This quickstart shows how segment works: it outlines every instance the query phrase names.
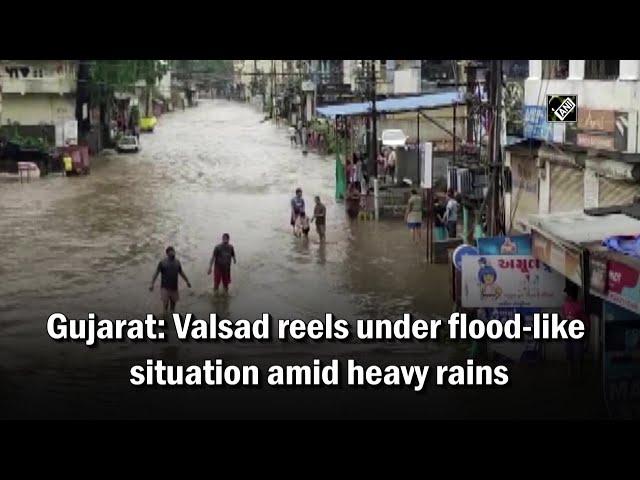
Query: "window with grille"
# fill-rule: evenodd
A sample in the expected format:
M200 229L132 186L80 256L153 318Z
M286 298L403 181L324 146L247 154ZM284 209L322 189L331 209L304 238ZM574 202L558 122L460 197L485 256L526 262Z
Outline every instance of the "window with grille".
M569 74L569 60L542 60L542 79L566 79Z
M620 60L585 60L585 79L606 80L616 80L619 76L619 70Z

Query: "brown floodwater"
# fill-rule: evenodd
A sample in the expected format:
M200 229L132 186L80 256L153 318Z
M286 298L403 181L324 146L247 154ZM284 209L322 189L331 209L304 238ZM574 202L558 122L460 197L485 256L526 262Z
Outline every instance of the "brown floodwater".
M149 357L180 364L223 355L228 361L287 362L348 355L370 362L446 362L452 349L428 343L345 344L336 342L180 343L170 331L168 343L104 343L96 348L52 341L46 333L46 320L52 312L63 312L71 318L84 318L91 311L104 318L142 318L145 313L160 314L159 291L148 292L149 281L167 245L173 245L194 288L182 285L178 310L206 319L212 311L224 317L254 319L267 311L275 318L324 318L325 311L354 322L358 318L395 318L406 312L426 319L447 316L451 308L447 266L427 264L423 244L415 246L401 221L360 222L347 219L343 204L335 202L335 160L291 148L285 128L277 128L249 105L220 101L202 101L199 107L162 116L154 133L141 136L142 152L128 155L106 154L94 159L90 176L69 178L54 175L27 183L4 179L0 182L0 243L3 247L0 275L0 417L128 417L155 416L237 418L284 416L352 417L356 416L427 417L501 415L503 408L471 410L465 396L441 395L416 396L411 390L402 392L366 390L363 394L332 390L276 393L267 389L248 395L239 391L199 392L138 390L129 385L129 368ZM308 242L291 236L289 202L296 187L301 187L309 210L317 193L327 207L327 242L321 245L313 227ZM207 268L213 247L227 231L238 255L229 298L214 298ZM514 404L512 415L537 414L534 410ZM227 410L209 409L210 401L227 402ZM159 399L173 404L161 409ZM557 404L547 400L550 409Z

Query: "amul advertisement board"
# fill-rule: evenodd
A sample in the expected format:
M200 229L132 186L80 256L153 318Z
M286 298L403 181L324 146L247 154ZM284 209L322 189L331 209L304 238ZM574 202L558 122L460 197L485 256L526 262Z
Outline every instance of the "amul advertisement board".
M480 255L532 255L531 240L530 235L516 235L514 236L508 236L486 237L477 239L478 250Z
M508 307L519 308L523 307L536 308L559 308L563 304L565 280L562 276L536 258L526 255L503 255L481 256L466 256L462 258L461 304L464 308L492 308Z

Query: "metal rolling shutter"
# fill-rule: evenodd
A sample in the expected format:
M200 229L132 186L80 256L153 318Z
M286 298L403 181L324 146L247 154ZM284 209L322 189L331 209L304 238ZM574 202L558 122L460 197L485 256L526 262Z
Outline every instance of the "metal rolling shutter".
M628 204L632 203L635 196L640 195L640 184L628 181L613 180L605 177L599 177L599 206L602 207Z
M583 171L579 169L555 164L551 164L550 169L550 212L560 212L584 210L584 182Z

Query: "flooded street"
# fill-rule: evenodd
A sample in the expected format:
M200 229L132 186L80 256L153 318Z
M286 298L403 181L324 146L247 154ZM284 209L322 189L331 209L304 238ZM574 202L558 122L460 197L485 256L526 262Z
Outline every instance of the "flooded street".
M149 293L148 284L167 245L173 245L194 288L181 284L178 310L206 319L213 312L230 319L258 319L265 311L277 318L324 318L325 311L351 321L360 318L396 318L406 311L426 319L448 315L450 306L447 265L427 265L423 245L415 246L401 221L351 222L335 198L335 158L305 155L290 146L285 127L278 129L248 105L219 101L204 101L196 108L163 115L154 133L141 136L142 152L130 155L106 155L93 160L91 175L84 177L51 176L27 184L11 181L0 182L0 240L6 249L0 267L0 408L2 418L185 417L212 418L317 417L327 418L380 416L389 418L498 415L476 404L473 411L467 396L441 389L418 395L411 390L347 389L177 389L163 390L161 406L156 388L136 389L129 384L129 368L150 358L184 364L223 356L226 362L262 364L308 362L315 358L356 358L364 362L387 364L448 362L452 348L430 343L347 344L338 342L260 343L178 342L170 327L166 343L104 343L96 348L52 341L46 333L46 319L54 312L63 312L70 318L85 318L90 311L103 318L142 318L147 313L160 314L159 286ZM308 211L318 193L327 207L327 242L322 246L313 227L308 242L291 236L289 202L297 186L302 187ZM211 277L206 274L212 249L228 231L237 253L229 299L213 297ZM545 414L514 403L514 413ZM226 409L211 409L211 404L225 405Z
M107 155L93 161L91 176L70 178L52 176L29 184L1 183L0 239L8 252L1 265L0 306L3 337L41 333L43 316L57 307L80 312L95 311L103 316L126 316L159 310L158 292L150 293L147 289L151 276L167 245L174 245L194 288L183 287L179 310L202 314L224 306L226 316L249 318L268 311L275 316L304 318L330 311L347 319L360 314L395 315L404 311L428 314L448 309L448 302L425 303L426 293L435 288L446 294L441 281L429 281L435 271L446 274L443 268L431 267L429 276L422 248L412 245L408 234L399 222L377 224L347 221L343 205L334 201L334 157L303 156L299 149L291 148L284 129L277 129L249 106L221 101L205 101L197 108L165 115L154 133L141 136L142 151L136 155ZM289 223L289 201L296 186L302 187L308 210L312 210L314 194L319 194L328 208L327 244L321 245L313 227L308 242L292 237ZM212 250L224 232L229 232L240 261L234 269L231 298L223 305L212 303L211 280L206 273Z

